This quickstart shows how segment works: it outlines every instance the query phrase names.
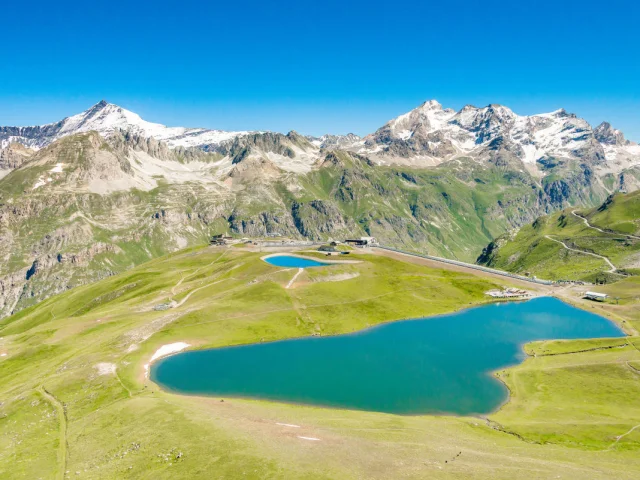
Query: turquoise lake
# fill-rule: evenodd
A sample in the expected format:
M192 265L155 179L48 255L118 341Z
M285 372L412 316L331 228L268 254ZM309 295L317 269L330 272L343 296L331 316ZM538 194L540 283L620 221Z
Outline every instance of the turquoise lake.
M272 265L279 267L298 268L319 267L331 265L327 263L324 263L309 259L294 256L290 255L278 255L276 256L272 256L264 259L264 261Z
M508 390L490 372L524 361L522 345L533 340L592 338L625 336L621 330L606 318L575 308L549 296L524 302L496 304L474 308L449 315L384 324L357 333L330 337L310 337L259 344L186 352L165 358L152 366L151 379L166 389L176 393L255 398L314 405L403 414L449 413L462 415L491 413L507 399Z

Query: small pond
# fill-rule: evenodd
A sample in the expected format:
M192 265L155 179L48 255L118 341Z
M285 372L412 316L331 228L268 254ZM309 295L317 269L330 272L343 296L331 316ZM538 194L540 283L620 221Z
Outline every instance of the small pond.
M489 413L497 408L507 399L508 391L502 382L492 376L491 372L524 361L523 344L534 340L620 337L624 334L615 324L600 316L573 307L554 298L544 297L525 302L493 304L437 317L388 323L356 333L329 337L310 337L259 344L186 352L163 359L152 366L152 379L164 388L177 393L256 398L315 405L405 414L447 413L464 415Z
M310 259L299 257L291 255L276 255L265 258L264 257L264 261L272 265L279 267L298 268L319 267L331 265L328 263L321 262Z

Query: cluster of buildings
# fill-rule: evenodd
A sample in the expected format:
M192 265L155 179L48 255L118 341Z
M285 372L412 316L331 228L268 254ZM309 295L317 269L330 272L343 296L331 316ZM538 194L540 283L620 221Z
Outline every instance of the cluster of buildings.
M335 251L335 247L341 244L344 244L359 248L364 248L377 245L379 245L375 237L361 237L354 239L347 239L343 242L333 241L329 242L329 247L333 247L333 249L323 250L328 252ZM237 239L228 235L222 234L218 234L211 237L210 244L219 246L240 243L249 243L251 239L245 238L241 239ZM304 241L283 239L279 241L264 241L260 242L254 241L254 244L260 244L264 246L310 246L317 243L309 241ZM277 234L267 234L267 237L275 237L280 236Z
M525 290L514 288L508 288L500 290L497 289L486 292L486 294L494 298L528 298L534 295L530 292Z

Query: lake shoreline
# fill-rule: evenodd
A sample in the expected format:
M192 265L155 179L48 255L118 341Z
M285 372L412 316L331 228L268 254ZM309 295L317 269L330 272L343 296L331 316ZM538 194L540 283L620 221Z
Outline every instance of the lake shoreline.
M523 364L530 356L525 349L525 345L538 341L556 340L552 335L534 340L521 342L516 345L519 351L518 359L494 369L480 372L491 380L500 384L505 391L505 398L496 407L484 412L461 413L442 411L432 411L424 413L399 412L366 408L339 406L323 404L321 399L318 403L309 403L277 398L269 398L269 393L264 393L265 397L246 395L235 395L213 392L209 395L198 392L191 393L172 388L162 383L158 382L156 377L152 375L151 381L164 390L174 394L210 398L216 396L256 401L262 401L311 406L321 408L368 411L406 416L450 416L476 418L484 418L493 415L510 402L512 394L508 385L504 381L498 373ZM353 332L339 333L318 337L318 340L339 337L345 338L362 336L392 325L400 325L417 321L429 321L444 317L451 317L466 316L479 309L483 309L492 306L522 304L538 300L545 297L552 298L572 308L576 308L552 296L539 296L533 299L521 300L509 300L489 301L466 308L461 308L451 312L434 315L382 322ZM301 336L260 343L253 342L215 347L202 347L187 351L192 352L202 351L231 352L243 348L255 346L272 346L280 344L310 340L311 336ZM611 323L620 334L620 338L627 337L618 324L605 317L586 311L589 314ZM567 341L594 338L611 338L607 336L597 337L584 337L566 338ZM560 336L559 340L565 339Z

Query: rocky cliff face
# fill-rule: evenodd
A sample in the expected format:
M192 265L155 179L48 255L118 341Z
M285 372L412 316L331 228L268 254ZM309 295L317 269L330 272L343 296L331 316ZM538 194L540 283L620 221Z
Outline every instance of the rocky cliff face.
M608 122L604 122L594 129L594 135L597 140L598 141L603 144L609 145L626 146L632 143L626 140L623 133L619 130L614 129Z
M327 149L343 149L351 146L361 141L359 136L352 133L344 135L337 135L327 134L320 137L316 137L310 136L306 137L312 144L320 148Z
M29 149L18 143L13 143L0 150L0 171L10 171L20 167L34 154L34 151Z

